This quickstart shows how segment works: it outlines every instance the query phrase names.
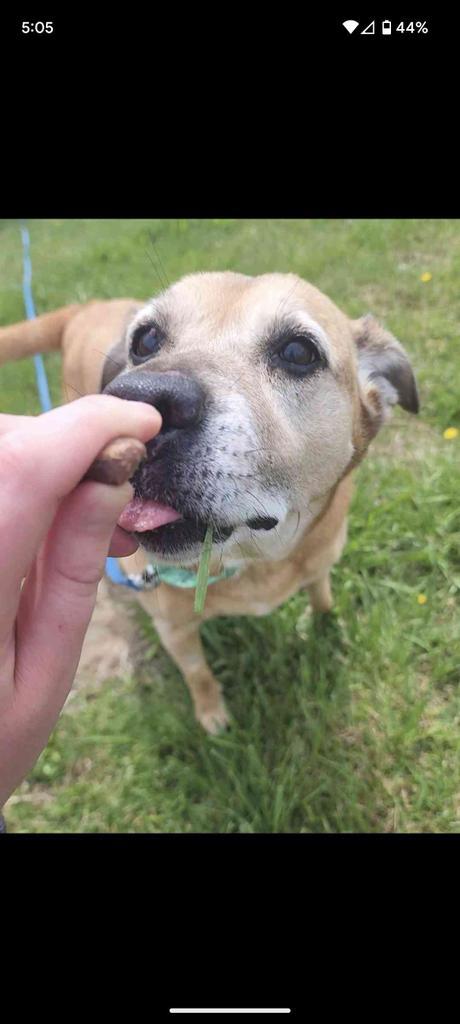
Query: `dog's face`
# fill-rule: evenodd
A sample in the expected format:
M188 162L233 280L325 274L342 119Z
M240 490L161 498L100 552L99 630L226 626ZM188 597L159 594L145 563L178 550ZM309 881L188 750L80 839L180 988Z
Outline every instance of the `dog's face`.
M213 525L216 554L222 554L227 565L251 558L284 558L324 507L335 485L362 457L391 405L398 402L411 412L418 410L417 392L410 365L399 343L370 317L352 322L320 291L293 275L269 274L253 278L234 273L207 273L188 276L148 303L135 315L124 336L107 357L101 389L124 398L148 401L157 406L163 417L163 431L148 445L149 457L133 479L137 497L174 509L181 517L138 533L138 541L160 561L188 565L196 563L208 523Z

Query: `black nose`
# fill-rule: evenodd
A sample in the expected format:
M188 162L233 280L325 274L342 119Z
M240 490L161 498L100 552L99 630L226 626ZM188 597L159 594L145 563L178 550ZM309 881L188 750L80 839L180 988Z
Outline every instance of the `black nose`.
M201 385L194 379L178 371L152 372L139 370L117 377L105 387L103 393L128 400L145 402L157 408L163 419L162 431L185 428L197 425L202 418L205 401L205 392Z

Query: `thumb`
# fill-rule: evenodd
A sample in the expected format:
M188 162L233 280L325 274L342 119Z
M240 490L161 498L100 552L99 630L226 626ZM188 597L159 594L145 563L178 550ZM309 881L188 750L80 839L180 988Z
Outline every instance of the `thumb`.
M97 585L103 573L113 531L123 509L133 496L133 488L127 483L121 486L112 486L88 481L81 484L61 504L44 546L42 571L43 589L57 574L77 583Z
M22 591L17 626L18 649L16 667L18 679L33 681L33 692L27 696L36 708L46 709L45 719L51 722L62 706L73 681L86 631L94 608L98 585L103 573L112 534L120 513L133 494L131 484L115 487L93 482L84 482L62 502L33 568L26 580Z

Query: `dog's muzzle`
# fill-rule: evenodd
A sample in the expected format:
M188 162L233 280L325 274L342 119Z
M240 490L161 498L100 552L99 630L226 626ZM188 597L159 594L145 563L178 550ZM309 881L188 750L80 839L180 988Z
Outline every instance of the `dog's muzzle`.
M206 457L203 453L203 431L210 430L205 421L205 413L210 410L212 403L204 388L195 378L175 370L161 372L139 369L123 374L111 381L105 388L103 393L131 401L143 401L155 407L162 417L161 431L147 443L147 459L139 468L132 479L135 496L123 512L120 523L123 528L135 534L144 548L160 556L177 554L203 542L208 524L212 522L214 539L217 543L225 541L239 524L222 523L213 511L213 496L209 490L206 498L204 479L207 472ZM277 524L277 518L256 516L246 522L251 530L272 530ZM199 465L203 465L203 480L200 480Z

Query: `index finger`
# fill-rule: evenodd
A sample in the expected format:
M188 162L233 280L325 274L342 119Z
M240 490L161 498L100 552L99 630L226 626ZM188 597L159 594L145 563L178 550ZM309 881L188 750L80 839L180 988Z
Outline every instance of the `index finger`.
M61 497L71 492L80 480L100 450L110 441L119 436L133 436L144 442L156 435L161 427L161 416L154 407L142 402L124 400L107 395L94 395L85 397L36 417L5 417L8 429L0 438L0 477L2 487L14 487L21 476L21 486L28 484L49 497Z

